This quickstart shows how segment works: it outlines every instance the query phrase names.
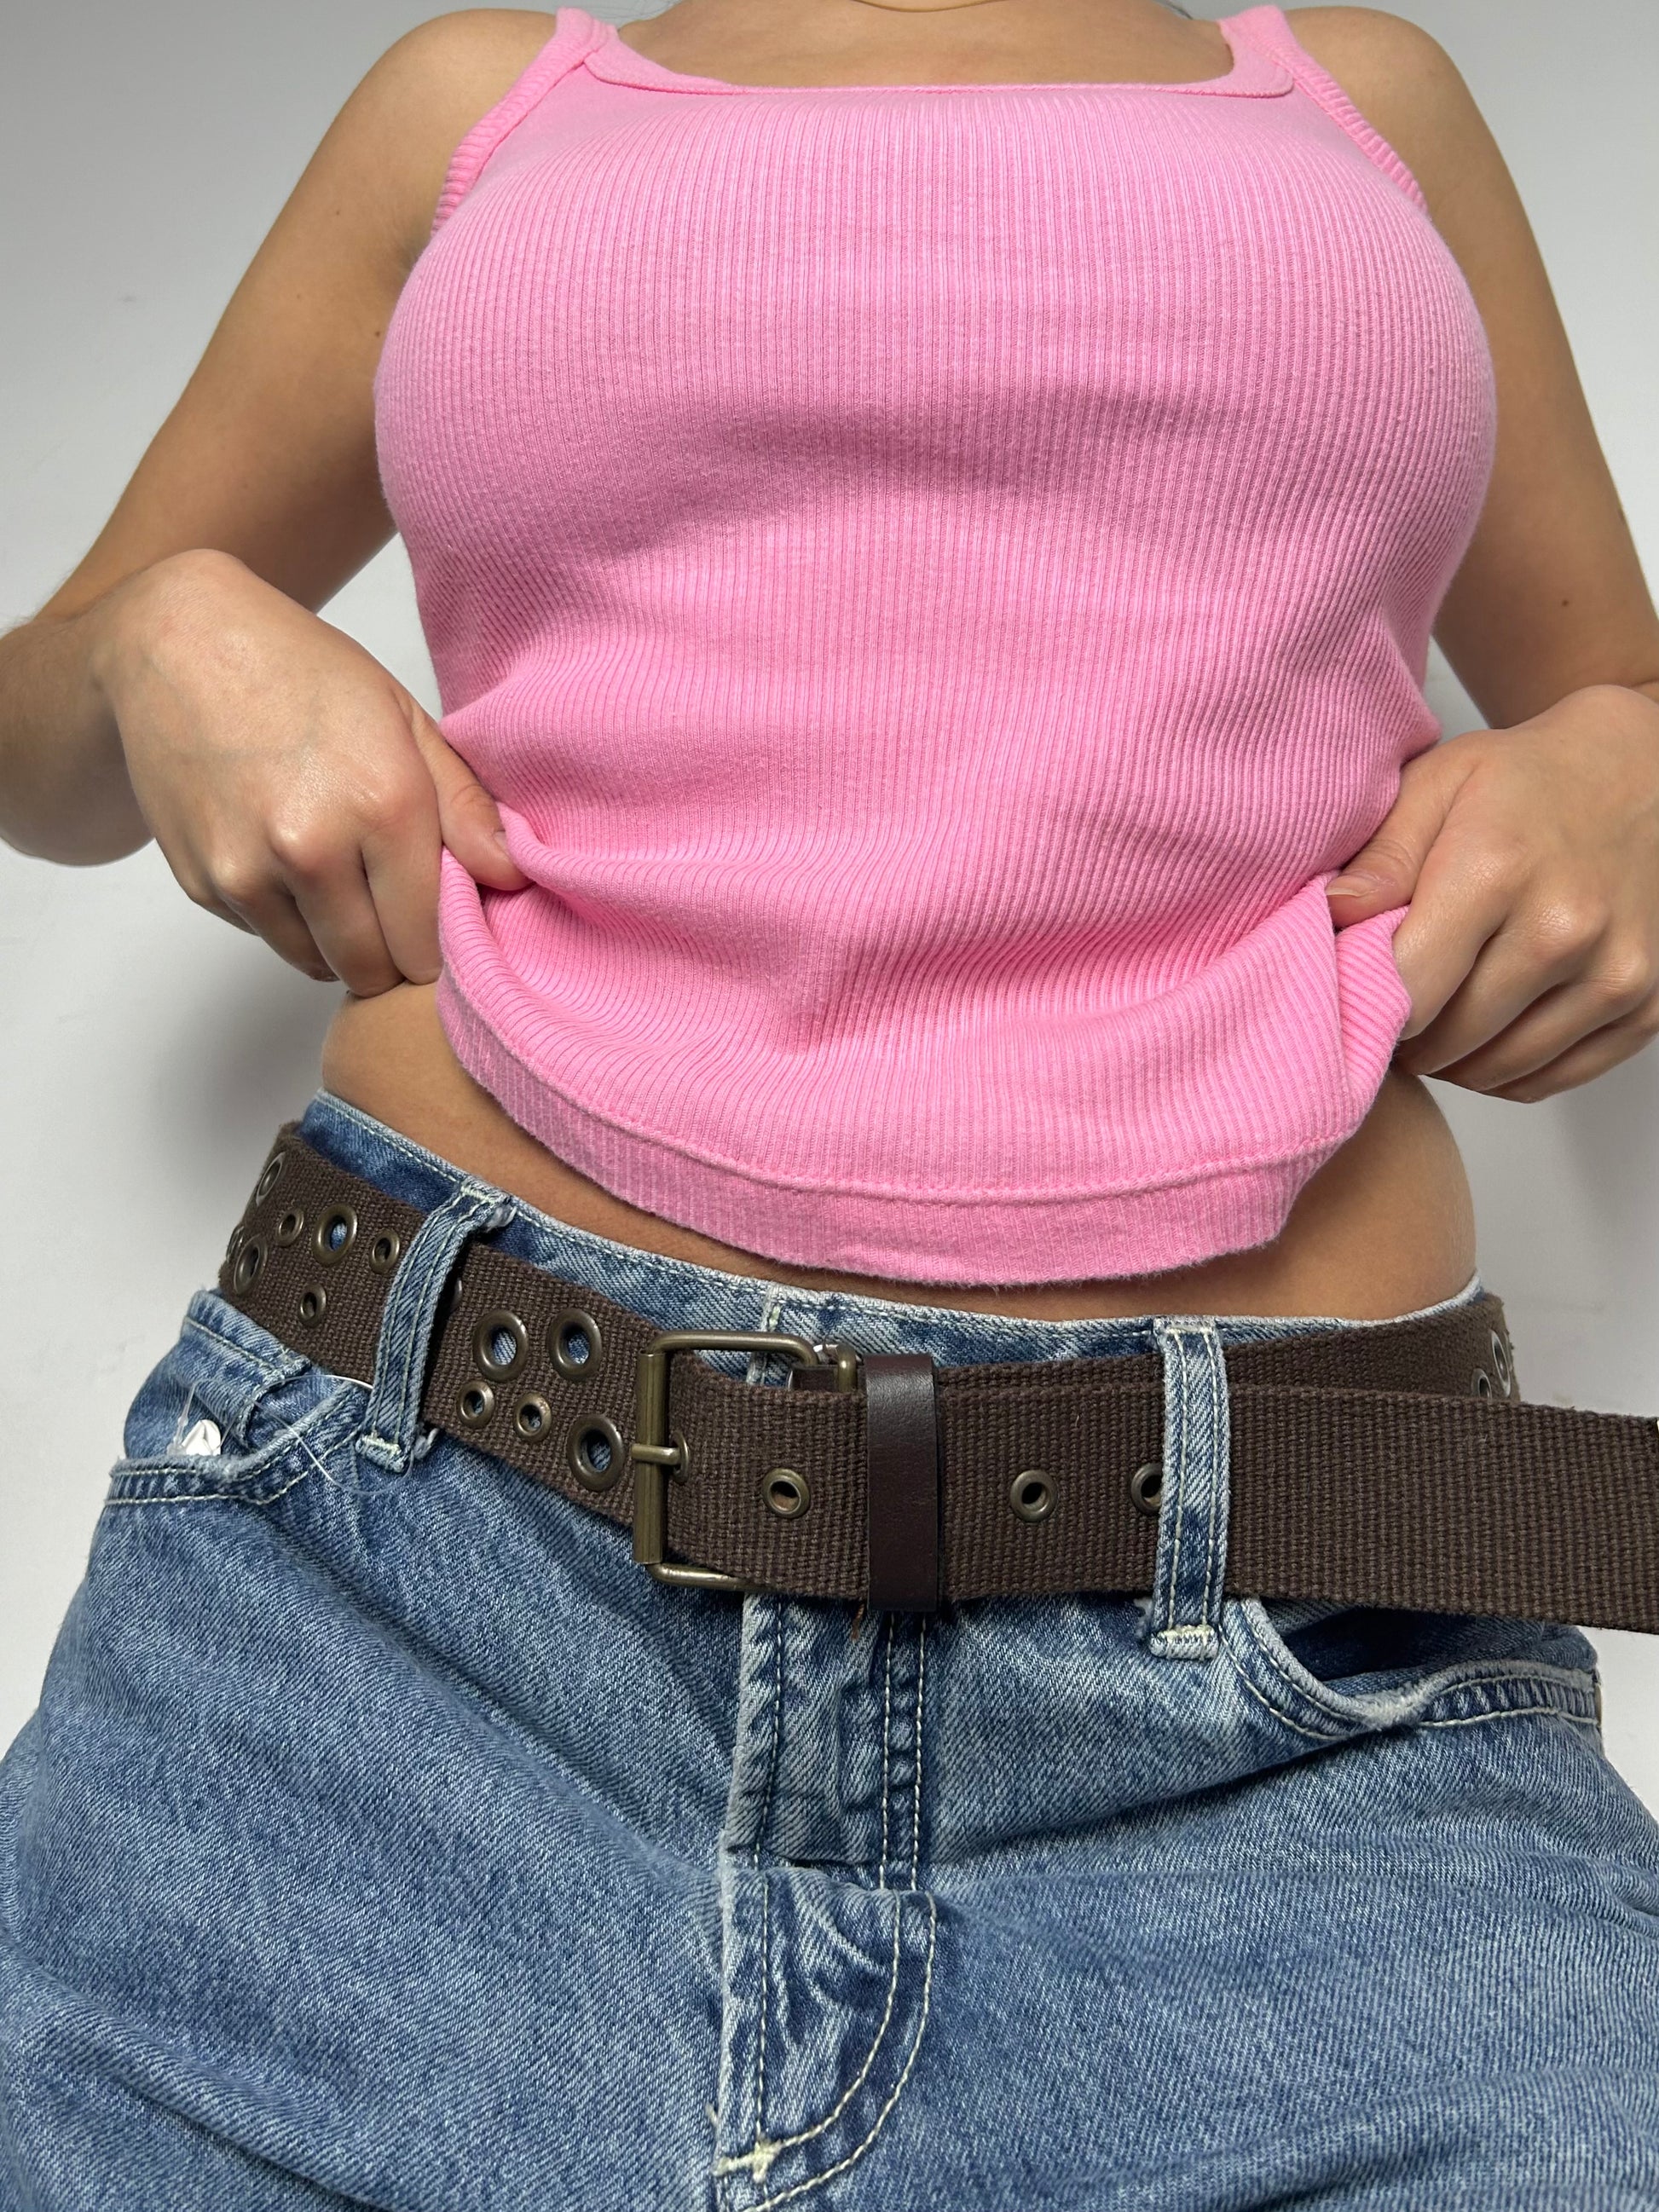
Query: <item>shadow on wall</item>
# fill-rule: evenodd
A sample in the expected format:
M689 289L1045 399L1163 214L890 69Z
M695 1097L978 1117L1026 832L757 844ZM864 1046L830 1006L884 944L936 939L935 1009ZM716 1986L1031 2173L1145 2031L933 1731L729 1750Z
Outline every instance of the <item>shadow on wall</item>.
M222 1152L228 1139L240 1147L252 1131L274 1136L276 1126L316 1088L322 1041L343 994L283 966L268 951L233 994L225 991L222 976L202 977L191 989L165 1002L170 1036L155 1060L153 1109L161 1125L173 1133L165 1168L184 1194L198 1187L193 1164ZM249 1156L250 1176L258 1161Z

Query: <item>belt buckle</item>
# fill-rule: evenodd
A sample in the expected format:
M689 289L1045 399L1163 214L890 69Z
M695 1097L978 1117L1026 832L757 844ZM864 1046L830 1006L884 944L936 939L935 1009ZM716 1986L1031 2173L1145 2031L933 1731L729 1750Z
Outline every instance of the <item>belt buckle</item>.
M666 1560L666 1509L668 1478L684 1463L685 1443L671 1436L668 1425L669 1365L673 1352L688 1349L757 1352L783 1355L796 1362L796 1371L832 1369L834 1389L854 1388L857 1372L857 1356L844 1346L815 1344L798 1335L770 1332L672 1330L658 1334L636 1358L635 1437L629 1451L635 1470L632 1556L658 1583L708 1589L745 1591L756 1587L718 1571Z

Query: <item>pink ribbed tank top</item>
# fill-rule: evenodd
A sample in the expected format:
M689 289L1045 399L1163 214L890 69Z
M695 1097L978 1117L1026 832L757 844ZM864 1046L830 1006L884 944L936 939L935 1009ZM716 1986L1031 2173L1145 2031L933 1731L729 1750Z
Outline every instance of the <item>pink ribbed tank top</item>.
M779 1261L942 1284L1016 1284L1159 1271L1272 1239L1302 1184L1363 1119L1410 1010L1390 947L1403 908L1334 933L1323 887L1389 809L1402 763L1440 735L1422 690L1431 621L1477 521L1493 452L1492 367L1475 304L1407 169L1299 46L1276 6L1224 18L1231 74L1196 83L760 88L668 71L574 6L524 76L455 150L429 240L395 307L374 384L382 483L410 556L448 738L499 800L526 890L484 891L444 855L441 1017L461 1061L526 1130L609 1190L670 1220Z

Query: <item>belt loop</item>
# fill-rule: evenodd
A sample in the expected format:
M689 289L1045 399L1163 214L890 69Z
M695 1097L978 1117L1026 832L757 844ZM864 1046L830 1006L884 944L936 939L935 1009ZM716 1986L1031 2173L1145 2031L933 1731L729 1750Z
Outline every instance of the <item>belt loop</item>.
M422 1220L392 1277L381 1320L368 1412L356 1449L360 1456L392 1473L404 1473L413 1455L430 1342L441 1297L463 1246L474 1236L495 1231L513 1218L514 1207L499 1192L465 1183Z
M1188 1317L1171 1321L1160 1317L1153 1322L1164 1362L1164 1437L1161 1500L1154 1585L1147 1624L1147 1647L1156 1657L1210 1661L1217 1655L1227 1553L1230 1486L1230 1407L1224 1351L1214 1324Z
M864 1355L869 1607L931 1613L938 1609L939 1592L939 1493L934 1361L926 1352Z

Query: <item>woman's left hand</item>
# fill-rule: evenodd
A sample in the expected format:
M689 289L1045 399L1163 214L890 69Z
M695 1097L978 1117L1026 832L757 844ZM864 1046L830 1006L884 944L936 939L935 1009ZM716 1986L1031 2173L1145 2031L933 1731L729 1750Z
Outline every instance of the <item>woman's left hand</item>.
M1528 1103L1592 1080L1659 1036L1659 703L1636 690L1606 684L1585 687L1529 720L1504 730L1475 730L1442 742L1406 763L1397 801L1372 837L1327 890L1337 928L1409 902L1394 939L1394 955L1413 1006L1394 1060L1407 1072Z

